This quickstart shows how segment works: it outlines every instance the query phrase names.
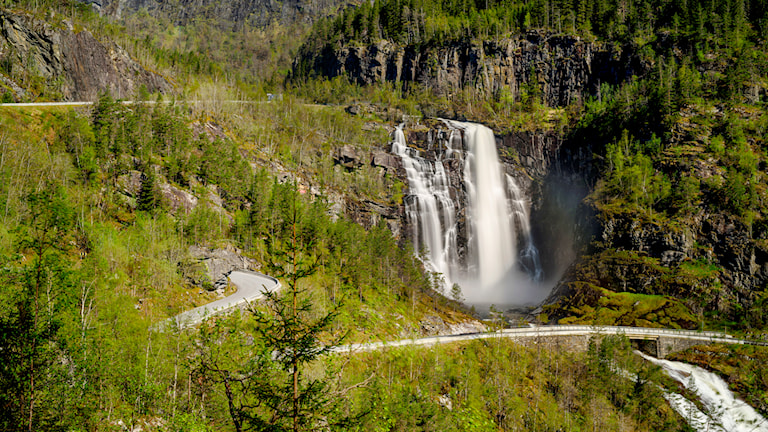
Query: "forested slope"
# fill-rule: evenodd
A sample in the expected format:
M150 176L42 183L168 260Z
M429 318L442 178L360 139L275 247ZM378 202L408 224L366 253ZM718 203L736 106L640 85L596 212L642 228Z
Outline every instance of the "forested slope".
M764 132L767 61L765 44L766 6L762 1L718 2L512 1L508 2L380 1L348 9L337 17L317 23L294 64L292 79L311 97L326 99L321 82L334 77L340 94L366 93L366 88L388 86L410 104L411 110L429 115L466 118L493 126L504 142L518 143L533 135L547 137L533 154L549 153L537 164L553 163L559 171L538 179L543 185L574 182L587 188L575 220L576 237L581 239L581 253L550 300L554 304L543 317L592 322L694 327L726 323L743 328L762 327L768 257L763 249L766 193ZM508 149L515 153L530 144Z
M551 157L588 188L576 217L580 254L538 320L675 327L712 327L764 332L767 271L765 112L765 5L760 2L419 2L375 1L318 22L306 39L301 26L276 25L263 30L139 11L108 20L70 2L14 2L12 15L30 14L40 26L81 34L87 30L100 43L116 42L137 63L175 83L173 90L138 87L133 94L100 93L90 109L0 107L0 338L0 429L21 430L226 430L293 427L293 353L307 354L297 384L313 403L301 406L301 429L368 430L652 430L686 430L685 420L666 405L659 385L676 389L657 369L634 358L627 339L594 340L588 353L569 354L493 340L424 351L399 350L348 357L314 357L325 343L399 338L445 331L469 318L465 307L440 295L435 278L382 220L385 215L400 217L405 182L396 169L368 163L367 155L384 155L392 127L406 115L464 118L492 125L505 143L541 135L556 143ZM275 302L186 331L156 332L158 321L217 297L204 262L226 254L265 272L284 275L298 294L299 315ZM764 413L764 354L733 350L718 368ZM30 57L0 52L2 74L28 91L42 82L23 65ZM298 337L274 341L282 332L265 333L277 316L287 329L320 322L296 350ZM325 66L325 59L363 59L357 77ZM373 61L384 50L402 64L389 74ZM234 98L262 102L267 90L285 91L283 99L268 103L226 104ZM57 100L62 83L55 83L25 100ZM408 51L422 56L412 61L413 79L403 79ZM504 150L504 160L520 163L512 145ZM297 45L303 44L287 82L289 62ZM493 314L490 326L504 325L501 314ZM123 105L115 97L129 98L139 103ZM699 352L695 360L706 365L708 356Z

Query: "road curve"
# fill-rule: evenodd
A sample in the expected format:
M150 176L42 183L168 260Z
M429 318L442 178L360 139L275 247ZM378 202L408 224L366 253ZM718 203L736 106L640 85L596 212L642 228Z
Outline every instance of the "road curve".
M244 270L238 270L230 273L228 278L238 289L235 293L227 297L181 313L170 319L174 321L179 328L186 328L198 325L204 320L212 316L228 312L233 309L262 298L264 289L270 292L275 292L281 288L280 282L274 278L260 273Z
M329 352L338 353L367 352L386 348L406 346L430 346L440 344L479 339L498 338L505 338L514 339L559 336L623 334L631 338L656 337L663 336L695 340L710 343L745 344L763 344L735 338L725 333L719 332L704 332L684 330L616 326L596 326L561 325L557 326L541 326L506 329L495 332L439 336L384 342L377 342L345 345L332 348Z

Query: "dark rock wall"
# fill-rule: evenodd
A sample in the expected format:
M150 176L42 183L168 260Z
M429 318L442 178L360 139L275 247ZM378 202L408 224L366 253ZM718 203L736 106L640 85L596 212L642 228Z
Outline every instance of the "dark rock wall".
M172 87L164 78L157 74L146 70L133 60L124 50L114 43L102 43L86 30L76 32L65 22L59 28L26 15L15 14L0 9L0 58L10 58L12 67L9 79L24 74L40 76L50 83L59 81L58 86L64 100L94 100L100 91L108 90L117 98L131 98L142 84L150 91L167 91Z
M645 222L623 215L603 216L599 218L598 231L595 236L598 249L608 248L636 252L653 259L662 267L673 269L682 264L700 262L713 263L718 269L716 274L698 277L693 280L678 278L667 281L666 286L655 287L652 274L635 271L638 266L636 262L616 263L610 270L616 279L614 285L624 284L640 292L647 286L652 288L649 293L664 289L682 298L700 291L707 298L700 298L701 304L719 310L734 302L748 306L755 298L756 293L768 284L768 248L763 240L753 238L752 228L735 218L722 214L703 211L675 230L649 222Z
M446 96L459 89L473 87L489 94L497 94L504 89L517 99L525 85L534 83L542 93L544 102L549 106L565 106L583 99L587 95L598 95L600 83L617 83L644 72L646 67L632 49L622 49L610 44L584 41L577 37L531 32L516 38L478 42L464 42L441 46L402 46L383 40L367 46L349 46L338 49L327 49L311 54L311 58L298 59L297 64L309 62L312 73L328 77L345 75L359 84L364 85L380 82L420 83Z

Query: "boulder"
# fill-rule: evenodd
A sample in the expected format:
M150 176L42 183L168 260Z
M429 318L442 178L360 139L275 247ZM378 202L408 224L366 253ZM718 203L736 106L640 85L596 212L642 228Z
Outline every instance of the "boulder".
M171 211L175 213L179 211L189 212L197 206L198 200L196 197L189 192L185 191L167 183L163 183L159 185L159 189L164 201L170 206Z
M396 171L402 167L402 163L401 158L391 153L378 150L373 152L371 160L371 165L375 167L381 167L385 168L388 172L392 172Z
M334 157L335 162L340 165L344 166L346 168L353 169L362 166L361 156L359 151L351 145L346 144L336 150Z
M254 269L258 267L255 262L241 255L241 251L232 247L213 249L197 246L189 246L189 258L180 262L179 267L181 274L192 284L210 290L223 290L227 285L227 277L232 271Z

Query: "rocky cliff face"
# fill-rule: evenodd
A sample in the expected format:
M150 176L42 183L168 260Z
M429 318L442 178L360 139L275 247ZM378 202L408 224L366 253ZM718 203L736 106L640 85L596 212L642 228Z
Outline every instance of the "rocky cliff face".
M680 299L695 316L715 314L728 320L747 322L763 313L758 304L768 280L768 247L764 240L754 239L749 228L736 219L720 214L702 212L685 225L673 228L623 215L600 215L596 219L593 242L582 258L572 265L546 302L557 306L549 318L563 318L574 308L599 307L600 287L613 291L667 296Z
M598 302L599 287L613 291L670 296L681 300L690 311L699 316L712 315L735 322L748 323L762 320L763 300L768 282L768 226L761 215L751 219L740 216L723 203L716 184L726 176L725 163L703 149L711 137L719 119L726 113L748 121L755 113L739 108L729 112L726 107L718 106L701 109L690 106L679 111L680 118L670 128L665 145L670 149L680 149L687 145L696 145L696 150L679 157L670 152L657 169L664 170L671 179L676 172L687 172L701 181L701 188L686 193L696 204L684 211L662 209L650 212L603 202L598 197L586 200L582 206L586 211L579 220L583 248L581 260L574 263L549 300L560 305L560 311L585 306L600 308L607 304ZM745 139L757 146L762 136L747 134Z
M531 32L515 38L480 42L466 42L442 46L402 46L383 40L368 46L349 46L338 49L326 49L298 59L294 70L298 74L300 65L308 65L311 72L328 77L345 75L359 84L382 82L420 83L446 96L460 88L473 87L492 95L504 91L517 98L526 85L533 84L542 92L544 102L549 106L564 106L582 99L587 95L598 95L600 83L618 83L634 75L643 73L647 68L633 50L619 48L613 45L582 40L577 37Z
M289 23L301 21L311 22L315 18L320 16L323 11L339 2L332 0L309 1L297 0L278 1L274 0L225 0L221 1L205 0L181 0L173 1L151 0L80 0L93 6L100 14L116 18L120 18L128 14L134 13L140 10L145 10L152 15L169 19L177 25L183 25L195 20L211 20L223 28L238 29L244 26L264 27L274 21Z
M172 86L160 75L145 70L117 45L110 42L104 43L98 40L88 30L77 31L65 20L58 26L41 21L28 15L16 14L0 9L0 58L6 66L0 73L7 87L19 98L40 96L42 92L56 93L64 100L94 100L100 91L108 90L116 97L130 99L142 84L151 92L169 90Z

